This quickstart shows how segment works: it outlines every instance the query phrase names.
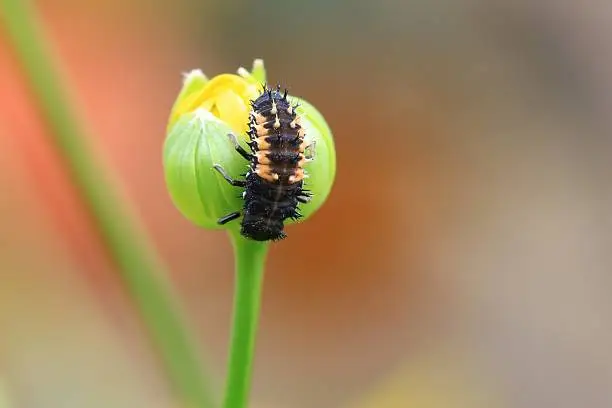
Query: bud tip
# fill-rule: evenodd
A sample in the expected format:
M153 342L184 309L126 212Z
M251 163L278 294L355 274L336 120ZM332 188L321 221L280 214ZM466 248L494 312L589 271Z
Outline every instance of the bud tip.
M191 81L195 78L201 78L206 79L205 75L201 69L194 69L190 71L189 72L183 73L183 83L187 83Z
M237 74L244 78L248 78L252 76L251 75L248 71L248 70L243 67L239 67L237 71Z

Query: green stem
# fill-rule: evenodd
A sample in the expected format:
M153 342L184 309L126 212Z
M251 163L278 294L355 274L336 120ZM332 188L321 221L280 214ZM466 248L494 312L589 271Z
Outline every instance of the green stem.
M0 0L0 18L27 79L31 91L37 102L52 138L75 186L92 218L93 222L108 253L114 262L126 287L139 310L144 322L166 365L171 381L187 407L208 408L213 407L197 349L184 324L165 271L146 235L126 209L122 207L122 199L114 190L112 184L107 178L103 166L99 165L93 149L86 143L89 138L74 113L66 95L58 73L54 71L52 55L46 48L44 33L39 25L33 8L27 0Z
M264 274L264 267L269 244L245 239L235 231L231 231L231 236L234 249L236 268L232 328L224 403L223 408L246 408L248 404L253 360Z
M4 387L4 383L0 381L0 408L8 408L12 406L13 405L9 403L9 401L8 395L5 388Z

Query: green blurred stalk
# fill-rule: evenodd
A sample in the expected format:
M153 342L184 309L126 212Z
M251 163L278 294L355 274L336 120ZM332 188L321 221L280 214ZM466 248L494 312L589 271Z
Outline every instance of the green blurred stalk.
M6 388L5 390L4 385L0 380L0 408L7 408L11 407L11 404L9 403L9 399L7 395Z
M28 81L28 86L35 97L53 141L57 148L107 250L118 269L126 287L139 311L166 365L168 375L186 407L208 408L213 406L197 348L186 328L164 269L146 235L136 221L122 205L122 199L117 193L108 179L103 167L99 164L92 148L88 146L84 129L72 109L46 44L44 34L29 0L0 0L0 20Z
M242 238L237 230L231 230L230 234L234 250L236 268L233 313L227 376L223 408L247 408L249 399L253 360L261 299L265 262L269 247L268 243L253 241Z

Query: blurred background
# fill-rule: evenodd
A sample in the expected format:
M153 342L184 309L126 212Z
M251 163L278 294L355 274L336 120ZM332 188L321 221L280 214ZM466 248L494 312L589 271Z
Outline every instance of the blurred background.
M612 55L612 6L605 2L447 0L379 1L285 1L39 0L35 2L80 113L88 121L95 146L168 265L217 387L222 383L229 330L233 277L231 248L224 233L198 229L180 215L166 194L160 156L168 114L186 71L199 67L209 76L250 66L254 58L264 58L270 82L286 85L292 93L312 102L325 116L335 135L338 158L337 182L326 205L307 223L289 228L291 238L273 246L269 259L255 367L252 399L254 408L468 408L612 407L612 224L611 151ZM176 407L169 385L144 330L45 131L5 37L0 37L0 396L18 408Z

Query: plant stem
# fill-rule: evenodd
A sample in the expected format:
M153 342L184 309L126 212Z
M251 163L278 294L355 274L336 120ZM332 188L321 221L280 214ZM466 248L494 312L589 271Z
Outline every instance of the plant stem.
M122 206L122 199L114 190L112 184L107 178L103 166L98 165L93 149L88 146L84 128L75 115L66 95L58 73L54 71L53 56L46 48L44 33L39 25L33 8L28 0L0 0L0 18L27 79L31 91L36 100L51 137L88 212L107 252L116 266L125 285L139 311L148 330L167 368L170 379L186 406L201 408L213 407L197 349L184 324L167 276L147 236L137 224L137 220Z
M224 402L223 408L246 408L248 403L250 389L252 368L261 299L265 260L268 252L269 244L245 239L237 231L233 230L230 233L233 245L236 265L234 299L231 335L227 377Z
M4 383L0 381L0 408L8 408L12 406L13 405L9 403L9 399L8 396L4 387Z

